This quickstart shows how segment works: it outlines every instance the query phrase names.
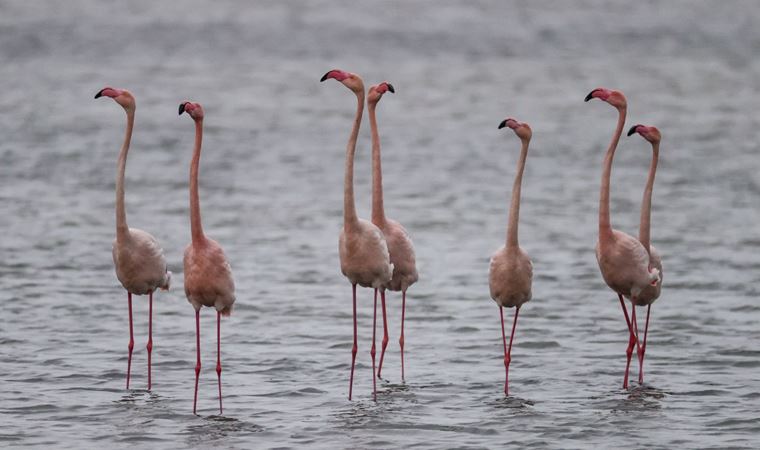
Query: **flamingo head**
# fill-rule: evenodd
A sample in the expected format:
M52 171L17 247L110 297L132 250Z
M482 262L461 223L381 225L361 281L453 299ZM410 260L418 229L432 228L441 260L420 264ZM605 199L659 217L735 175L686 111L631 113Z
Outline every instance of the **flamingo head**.
M187 101L179 104L179 116L185 111L193 120L197 121L202 120L204 116L204 112L202 107L199 103L195 103Z
M108 97L113 98L115 102L122 106L126 111L134 111L136 107L135 98L129 91L121 89L117 89L109 87L105 87L95 94L94 98L97 99L101 97Z
M363 80L356 74L336 69L328 72L322 77L320 81L323 82L329 79L335 79L347 87L353 92L357 94L364 92L364 87Z
M379 84L371 86L369 89L367 97L367 102L373 104L378 102L382 97L384 93L388 92L395 93L394 87L389 83L385 81Z
M500 123L498 128L501 129L506 127L511 128L520 139L529 141L532 136L532 130L530 126L526 123L518 121L512 118L507 118Z
M586 96L585 101L587 102L594 98L598 98L608 103L618 109L623 109L627 107L627 102L625 97L623 93L619 91L615 90L611 90L604 88L597 88L592 91Z
M661 133L656 127L652 126L648 126L637 124L630 128L626 136L630 136L636 133L640 134L646 140L653 144L659 143L661 139Z

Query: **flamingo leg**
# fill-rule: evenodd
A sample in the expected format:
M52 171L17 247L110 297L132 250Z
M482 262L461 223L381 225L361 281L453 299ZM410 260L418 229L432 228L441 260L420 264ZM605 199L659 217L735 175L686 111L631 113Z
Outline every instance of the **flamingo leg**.
M385 288L380 291L381 295L382 310L383 322L383 326L384 336L382 342L381 350L381 354L378 367L377 376L379 378L381 378L381 372L383 364L384 356L389 339L386 311L385 292Z
M501 318L504 349L505 381L505 386L504 391L507 396L509 395L508 383L509 377L509 366L511 362L511 354L512 344L514 339L514 335L516 328L517 320L519 312L519 307L516 307L516 311L512 328L510 338L509 345L507 348L506 340L503 316L503 307L500 306L500 312Z
M628 315L627 308L626 309L624 298L619 293L619 298L621 306L623 310L627 326L629 330L629 341L628 346L626 352L627 359L623 385L624 390L628 388L629 371L630 365L633 349L637 342L637 338L635 334L634 335L634 330Z
M370 353L372 360L373 386L373 398L376 402L376 389L375 366L375 361L376 349L375 345L376 337L376 326L377 304L377 289L375 289L374 292L373 325L372 344L371 348Z
M129 322L129 328L130 338L128 346L128 368L127 373L126 388L129 389L131 370L131 363L133 350L134 346L133 327L132 301L132 296L131 292L128 292L128 300Z
M632 309L631 318L634 332L636 341L636 350L637 358L640 364L643 357L640 344L638 338L639 333L638 331L635 306L633 304Z
M221 313L217 310L217 361L216 370L218 377L219 398L220 414L221 415L223 414L222 403L221 374L222 372L221 357L221 340L220 335Z
M200 307L196 311L196 336L197 356L197 360L195 368L195 388L194 393L193 414L196 414L196 410L198 389L199 374L201 369L200 348Z
M645 324L645 332L643 341L641 347L641 351L639 361L640 365L639 372L639 383L643 384L644 375L643 368L644 359L645 355L649 321L651 308L651 304L647 306L647 314Z
M352 284L353 300L353 339L352 356L350 376L349 396L349 400L353 399L352 398L352 390L354 373L355 361L356 356L358 348L357 341L357 324L356 301L356 284Z
M401 353L401 367L402 383L404 380L404 329L405 307L405 294L406 296L405 289L402 293L402 304L401 327L401 331L399 341Z
M149 336L148 341L146 347L148 354L148 390L150 391L152 387L151 367L153 343L152 336L152 320L153 298L153 292L149 292Z

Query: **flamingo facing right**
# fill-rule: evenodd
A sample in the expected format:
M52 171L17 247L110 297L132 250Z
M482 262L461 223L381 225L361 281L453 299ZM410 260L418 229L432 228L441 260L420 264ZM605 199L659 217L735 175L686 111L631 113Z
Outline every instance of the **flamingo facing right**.
M509 394L508 384L509 367L511 360L511 350L519 312L522 305L530 300L532 296L532 262L526 252L520 248L518 241L518 229L521 186L528 148L532 133L530 126L526 123L521 123L512 118L508 118L500 123L499 128L510 127L520 139L522 144L520 157L512 191L507 234L506 245L497 250L491 258L489 273L489 283L491 298L499 305L504 351L505 379L504 391L505 395ZM504 307L510 308L515 307L515 315L510 338L509 347L507 347L503 311Z
M339 250L341 270L351 283L353 296L353 328L354 332L349 391L349 400L351 400L355 359L358 348L357 341L356 285L375 288L373 322L373 344L370 352L372 360L373 396L376 400L375 357L375 332L377 305L377 289L381 289L389 283L392 277L393 267L390 263L388 248L381 230L371 222L358 218L355 205L353 183L354 158L356 150L356 144L364 107L365 91L363 81L358 75L340 70L330 70L319 80L335 79L352 91L357 97L357 108L350 137L347 146L346 153L344 183L344 222L339 241Z
M386 240L393 269L392 279L388 285L380 289L382 305L384 335L381 348L381 354L376 377L381 378L381 373L388 340L388 330L385 300L385 288L392 291L401 291L402 298L401 331L399 341L401 353L401 376L404 381L404 325L406 290L418 280L418 274L416 269L414 248L410 237L405 228L397 221L387 218L384 211L380 144L376 116L376 106L386 92L396 93L394 88L389 82L383 82L370 88L367 98L371 130L372 144L372 177L373 181L372 198L372 222L381 229Z
M136 108L135 98L129 91L107 87L98 92L94 98L109 97L125 109L127 116L126 136L119 154L116 182L116 238L113 244L112 254L117 277L128 293L129 328L130 336L126 388L129 390L132 354L134 345L132 311L132 295L149 295L149 337L146 347L148 354L148 390L152 389L151 366L151 358L153 346L152 329L153 292L157 289L168 290L170 285L171 272L167 270L167 266L163 251L155 237L142 230L128 227L126 218L124 181L127 156L131 140Z
M653 188L659 155L659 147L662 136L656 127L650 127L638 124L633 126L626 135L630 136L638 132L646 140L652 144L653 153L647 182L643 196L639 233L639 240L650 255L650 267L657 269L660 276L656 286L648 285L639 295L637 305L647 305L647 310L644 338L641 347L639 362L639 383L643 385L643 366L646 347L651 304L660 297L663 275L661 258L656 248L650 244L651 205Z
M650 269L649 253L639 240L623 232L611 228L609 199L611 171L614 153L623 131L627 109L626 97L620 91L598 88L590 92L585 98L586 102L594 98L598 98L610 104L618 110L618 122L605 157L600 192L599 221L598 241L596 247L596 257L604 280L609 287L617 293L629 331L629 343L626 351L627 359L623 388L627 388L630 362L634 345L637 349L637 355L642 355L635 327L635 308L633 306L630 320L623 297L630 298L633 305L637 303L639 295L651 284L656 285L659 281L659 271L654 268Z
M196 330L197 362L195 368L195 383L193 413L196 413L199 374L201 369L200 346L200 310L202 306L215 308L217 313L217 368L220 416L223 412L221 384L221 338L220 334L221 316L230 316L235 300L235 289L231 269L221 246L215 241L205 236L202 228L198 187L198 176L201 151L204 111L199 103L183 102L179 107L179 114L186 112L195 122L195 139L189 179L190 203L191 243L186 248L184 254L184 282L186 297L196 311Z

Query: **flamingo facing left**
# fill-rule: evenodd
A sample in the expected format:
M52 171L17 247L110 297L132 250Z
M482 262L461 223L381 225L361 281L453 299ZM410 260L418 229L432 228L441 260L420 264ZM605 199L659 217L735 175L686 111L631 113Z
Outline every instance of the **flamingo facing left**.
M659 278L655 285L649 285L640 293L634 306L641 305L647 305L647 311L644 336L639 355L639 384L644 383L643 367L651 308L652 303L660 297L663 275L661 258L655 247L651 245L650 233L651 215L651 206L654 182L659 156L659 149L661 138L661 134L657 128L638 124L631 127L627 135L630 136L637 133L651 143L653 152L648 178L642 200L639 234L639 240L644 248L649 252L650 260L650 270L655 269L659 271ZM634 330L638 334L637 326L634 322Z
M518 229L521 186L529 144L532 134L530 126L526 123L521 123L509 117L499 125L499 129L509 126L521 140L521 152L513 186L509 214L506 244L495 252L491 259L489 273L489 284L491 297L499 307L500 311L504 353L505 377L504 394L508 395L509 368L511 360L511 350L519 312L522 305L530 300L532 296L532 262L527 253L518 244ZM515 315L508 348L506 341L503 308L515 307Z
M205 236L201 222L198 186L198 177L202 138L204 111L199 103L183 102L179 107L179 115L185 112L195 121L195 140L190 172L190 199L191 243L186 247L184 255L184 282L186 297L195 309L196 321L197 362L195 368L195 384L193 413L196 413L199 374L201 369L200 348L200 310L202 306L213 307L217 312L217 362L216 369L218 380L220 416L223 412L221 385L221 339L220 334L221 316L230 316L235 299L234 284L231 269L221 246L215 241Z
M136 104L134 96L127 90L106 87L95 94L95 99L102 97L112 98L125 110L127 117L126 135L119 154L116 181L116 238L113 244L112 254L117 278L128 293L129 328L130 334L126 389L130 387L131 362L134 345L132 309L132 295L149 295L149 337L146 347L148 354L148 390L152 389L151 360L153 346L152 329L153 292L157 289L169 290L171 274L168 270L163 251L158 242L152 235L142 230L128 227L126 218L124 181L127 155L130 145L135 115Z

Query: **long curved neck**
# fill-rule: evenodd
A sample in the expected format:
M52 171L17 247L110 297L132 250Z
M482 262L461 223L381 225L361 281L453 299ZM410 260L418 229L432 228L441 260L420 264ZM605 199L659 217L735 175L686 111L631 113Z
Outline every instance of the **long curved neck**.
M356 150L356 145L364 107L364 92L356 93L358 104L351 134L347 145L345 167L344 190L344 226L358 224L358 218L355 205L353 180L354 158Z
M200 159L203 128L203 124L202 120L195 120L195 140L192 160L190 168L190 209L191 229L192 243L201 243L205 238L202 227L200 210L198 184L199 163Z
M659 154L659 143L655 143L653 146L653 156L651 161L647 183L644 191L641 209L640 225L639 230L639 240L649 253L650 247L650 230L651 204L653 189Z
M369 103L369 114L371 130L372 146L372 222L376 224L383 224L385 220L383 197L382 174L381 160L380 143L375 110L378 103Z
M618 143L623 131L626 115L626 108L624 107L619 109L619 115L616 129L611 141L604 160L604 166L601 185L600 195L599 218L599 233L600 237L606 236L608 237L612 235L612 231L610 219L610 182L613 158Z
M124 141L118 157L118 161L116 181L116 222L117 240L123 239L128 237L128 227L126 219L125 202L125 193L124 184L127 155L130 145L134 122L135 110L127 110L127 123Z
M526 161L529 142L528 140L522 140L522 146L512 191L507 232L507 240L506 242L507 248L518 248L518 231L519 213L521 193L521 184Z

